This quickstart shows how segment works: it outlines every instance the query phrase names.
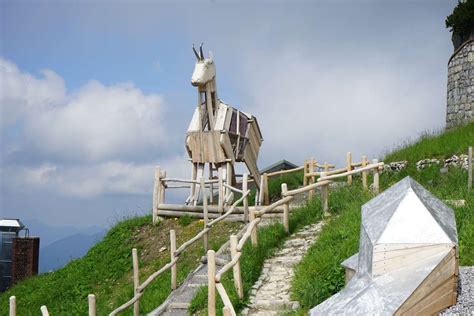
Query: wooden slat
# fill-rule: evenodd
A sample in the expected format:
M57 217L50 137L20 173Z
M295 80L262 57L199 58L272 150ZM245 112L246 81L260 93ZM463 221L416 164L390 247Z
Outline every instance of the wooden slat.
M416 310L415 306L424 304L425 298L427 297L446 282L451 282L451 286L454 292L456 291L455 282L455 263L457 260L455 256L455 249L453 248L418 287L402 305L394 315L402 315L411 310Z
M373 261L372 272L374 276L380 275L402 267L408 264L424 259L428 256L430 256L443 251L443 247L428 247L424 248L420 248L418 252L409 252L405 254L399 251L392 257L385 259L386 260L381 259L380 252L377 256L377 261Z

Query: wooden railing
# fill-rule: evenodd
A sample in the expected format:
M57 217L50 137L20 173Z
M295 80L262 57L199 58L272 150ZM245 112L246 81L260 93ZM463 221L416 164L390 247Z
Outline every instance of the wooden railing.
M146 289L152 282L166 271L171 270L170 286L172 290L177 289L177 261L187 248L199 240L203 239L204 249L207 253L208 271L208 305L209 315L215 315L216 289L224 304L223 315L235 315L235 311L224 287L221 283L222 276L228 271L233 270L235 287L239 297L243 298L243 288L240 267L240 258L245 243L250 239L252 246L256 247L258 243L257 228L263 217L271 213L281 216L285 232L289 234L289 221L290 203L297 194L308 192L310 196L314 195L315 189L320 188L322 209L325 217L329 215L329 186L336 178L347 177L347 184L351 184L353 175L361 173L363 187L367 190L367 172L373 171L373 189L376 194L379 190L379 172L384 163L373 160L370 165L365 155L360 163L353 163L351 154L347 153L347 167L339 169L329 163L319 164L313 158L305 161L303 166L287 170L283 170L262 175L258 197L255 206L249 206L249 196L248 183L252 181L247 173L242 175L241 189L225 184L221 176L217 179L195 180L172 178L166 178L166 172L158 167L155 171L155 185L153 195L153 223L157 222L159 211L168 211L167 215L175 215L189 213L203 218L204 227L200 232L177 248L175 231L170 229L170 261L158 270L150 275L144 282L140 283L139 276L139 263L137 249L132 249L133 282L134 296L128 301L112 311L109 315L115 315L129 308L133 305L134 315L139 315L140 299ZM236 234L229 237L231 260L223 265L220 270L216 272L216 258L213 250L208 250L208 232L219 222L233 214L242 216L243 221L247 223L239 240ZM300 171L303 171L303 178L304 186L300 188L289 190L286 183L281 184L281 199L269 205L268 178ZM164 203L166 189L179 188L189 188L196 185L200 185L202 198L202 205L180 205ZM96 316L96 297L91 293L88 297L89 311L89 316ZM14 295L10 299L10 316L16 316L16 299ZM213 198L213 187L217 183L218 197L218 205L208 205ZM43 316L49 316L48 308L42 305L40 309ZM235 194L241 195L239 199L232 203ZM185 184L171 186L171 183ZM208 196L207 189L211 192Z
M367 182L367 172L373 171L373 190L376 195L379 191L379 173L384 164L383 162L379 162L375 159L369 165L365 156L360 163L352 163L350 153L348 153L348 164L347 168L339 169L339 173L332 172L328 176L330 165L326 164L323 165L325 171L318 172L312 171L317 164L313 158L309 163L305 162L304 171L304 177L310 179L309 183L300 188L292 190L288 190L286 182L281 185L281 199L259 210L250 210L249 218L249 222L240 240L235 234L230 236L230 246L231 260L224 265L219 271L216 271L216 260L215 253L212 249L207 252L208 261L208 315L212 316L216 315L216 290L224 304L223 311L223 315L236 315L235 310L225 289L221 281L224 274L232 269L233 273L234 286L239 298L243 300L244 294L240 266L240 259L242 255L242 250L249 237L253 247L258 246L257 229L263 215L279 206L283 205L282 222L286 233L289 233L289 216L290 202L297 194L314 192L315 188L320 188L321 194L321 203L324 217L329 215L329 185L337 178L347 177L348 186L352 184L352 176L358 174L362 174L362 183L364 189L368 189ZM318 182L311 181L311 177L315 177L319 176Z
M96 316L96 299L94 294L89 294L88 297L88 316ZM9 316L16 316L17 314L17 307L16 296L10 296L9 301ZM40 311L42 316L49 316L49 312L47 306L44 305L40 307Z
M226 212L210 221L208 217L208 199L205 188L206 181L202 178L198 183L201 187L203 206L204 226L202 230L192 238L184 243L178 248L176 248L176 235L174 230L170 230L170 261L160 269L149 276L144 282L140 284L139 279L139 274L137 250L135 248L132 250L133 272L133 279L135 295L128 301L110 313L110 315L116 315L134 305L134 315L139 315L139 301L145 290L155 279L169 269L171 270L171 289L174 290L177 286L177 263L180 256L187 248L199 240L203 238L204 246L204 250L207 251L208 247L208 232L219 222L226 218L234 212L238 204L246 200L247 202L243 203L248 205L248 196L251 190L244 191L229 186L230 190L243 195L233 203Z

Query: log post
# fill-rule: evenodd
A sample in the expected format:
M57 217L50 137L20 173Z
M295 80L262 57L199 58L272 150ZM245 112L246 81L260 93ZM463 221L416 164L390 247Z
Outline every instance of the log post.
M329 171L329 166L328 162L325 162L324 165L324 171L327 172Z
M42 316L49 316L49 312L46 306L44 305L40 307L40 310L42 314Z
M234 285L239 298L243 299L244 296L243 289L241 274L240 264L239 259L235 265L234 265L233 269L233 273ZM232 261L238 253L237 248L238 243L238 239L236 235L231 235L230 238L230 247L231 255Z
M9 316L16 316L16 298L15 296L11 296L9 299Z
M208 199L204 184L204 178L201 178L202 197L203 201L203 218L204 230L205 228L206 230L209 219L208 218ZM205 253L207 253L208 247L208 233L203 234L203 246Z
M306 160L304 160L303 169L303 186L307 186L307 181L308 165L308 161Z
M88 297L89 316L96 316L96 298L94 294L89 294Z
M222 168L219 168L218 177L218 190L219 194L218 199L218 210L220 214L222 214L224 209L224 190L223 181Z
M249 213L248 215L249 209L249 202L248 195L244 198L243 202L244 212L244 221L247 222L248 222L249 218ZM248 190L248 173L244 173L243 175L242 186L242 190L244 193L245 194Z
M210 187L209 202L212 206L213 201L214 189L214 184L212 183L210 183ZM213 172L212 163L209 163L209 180L212 180L213 178Z
M374 174L373 175L373 190L376 195L379 193L379 168L377 167L373 169ZM377 164L378 163L378 159L373 159L372 162L373 164Z
M230 308L226 306L224 306L223 309L223 316L232 316L232 312Z
M468 150L468 193L471 189L472 191L473 177L473 150L471 145Z
M329 188L329 184L327 184L322 186L321 187L321 204L323 212L323 216L325 217L329 216L328 207L328 202ZM320 177L322 178L326 176L326 172L321 172Z
M137 249L133 247L132 252L133 272L134 293L135 295L139 293L138 292L137 290L140 284L139 283L139 273L138 256ZM134 316L139 316L139 300L138 300L134 303L134 307L133 310Z
M256 247L258 243L257 231L257 227L255 226L251 233L251 242L253 247ZM249 214L249 221L251 222L256 218L255 215L255 211L252 209L250 209Z
M164 201L160 201L161 193L161 170L159 166L158 166L156 167L155 168L154 185L153 198L153 214L152 212L153 218L153 224L157 224L158 218L158 205L162 203Z
M310 173L313 173L315 170L315 166L316 162L313 157L310 160L309 164L309 168L308 168ZM309 184L314 184L315 180L315 177L310 175ZM314 189L311 189L309 192L309 198L313 198L314 194Z
M368 189L367 180L367 171L362 171L362 181L363 189L366 190ZM363 155L365 156L362 156L362 168L367 166L367 156Z
M348 172L352 171L352 154L351 152L347 152L347 157L346 155L347 161L347 170ZM348 185L352 185L352 175L348 175L347 178L347 183Z
M228 186L232 186L232 177L233 179L232 170L232 166L231 162L227 162L226 165L226 183ZM227 193L231 191L229 190L231 189L225 188L225 194L223 195L227 196Z
M170 230L170 258L172 262L175 258L176 246L176 237L175 230ZM175 290L177 286L177 267L176 263L174 263L171 268L171 290Z
M258 197L258 204L259 206L263 205L264 201L264 196L265 192L264 185L264 177L265 176L261 175L260 180L260 187Z
M160 203L165 203L165 189L166 191L165 183L161 180L160 199ZM162 170L161 173L161 179L166 178L167 174L165 170Z
M191 201L189 202L194 202L194 200L196 196L196 183L192 182L190 186L190 195ZM192 163L192 171L191 180L196 180L197 176L198 163Z
M283 205L283 225L286 233L289 233L289 211L290 207L289 206L289 202L288 202ZM286 183L282 183L281 186L282 197L285 197L285 193L288 192L287 184Z
M263 201L264 205L269 205L270 203L269 193L268 182L268 177L267 173L265 173L263 174L264 184L264 190Z
M214 250L209 250L207 253L208 276L208 315L211 316L215 316L216 314L216 288L215 275L216 271L215 262L215 254Z

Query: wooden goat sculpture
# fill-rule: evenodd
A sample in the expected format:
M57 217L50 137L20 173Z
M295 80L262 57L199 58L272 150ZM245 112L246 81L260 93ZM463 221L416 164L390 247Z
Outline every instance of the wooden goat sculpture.
M263 140L256 118L230 106L218 99L216 85L216 68L211 52L208 58L204 57L201 44L199 54L193 46L193 51L197 59L190 83L198 89L198 102L188 129L186 139L186 146L192 165L192 179L196 180L204 176L205 164L209 165L209 179L213 178L214 171L218 171L226 185L236 184L234 162L244 162L246 165L258 188L260 183L260 175L257 165L258 153ZM196 204L199 196L199 185L194 185L185 204Z

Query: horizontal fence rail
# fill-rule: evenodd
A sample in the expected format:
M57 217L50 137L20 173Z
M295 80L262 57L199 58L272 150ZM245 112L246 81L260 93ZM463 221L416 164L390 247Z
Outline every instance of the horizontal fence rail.
M208 316L216 316L216 291L224 304L223 315L236 315L235 310L221 281L224 274L233 269L234 285L239 298L243 300L243 287L240 268L240 260L242 253L242 249L250 237L253 248L258 245L257 234L256 232L263 215L272 210L283 205L282 221L286 233L289 233L289 203L293 200L295 195L307 192L314 195L315 189L320 189L321 193L321 205L325 216L329 215L328 198L329 200L329 186L335 179L342 178L347 178L347 184L352 185L352 175L361 174L363 188L368 190L367 181L367 172L373 171L373 192L378 195L379 189L379 172L383 169L384 163L378 162L375 158L370 164L365 156L363 156L361 162L353 163L351 153L347 153L347 167L330 171L329 168L335 168L335 166L326 163L322 165L318 165L314 159L306 160L303 167L295 168L299 171L304 169L304 186L300 188L289 190L286 183L281 184L281 199L258 210L250 208L249 221L239 241L235 235L230 235L230 244L231 260L222 266L220 270L216 271L216 260L214 251L210 249L207 253L208 271ZM325 168L318 172L314 171L315 167ZM315 181L315 176L319 176L319 180Z
M320 164L313 158L305 161L302 167L262 174L257 190L255 206L249 206L250 191L247 184L254 180L246 173L242 175L241 189L224 182L220 172L218 179L206 179L202 177L198 180L174 178L166 178L166 172L158 167L155 170L155 185L153 193L153 223L157 222L158 214L173 216L178 214L195 215L203 218L203 228L193 237L177 248L175 231L170 229L170 261L153 273L140 283L139 276L139 263L137 249L132 249L133 284L134 294L132 298L111 312L110 315L116 315L133 306L133 316L139 315L140 299L149 285L164 272L171 270L171 290L177 289L177 264L181 255L192 245L202 239L207 258L208 270L208 315L216 315L216 291L224 304L223 315L236 315L235 310L221 281L225 273L232 270L235 289L240 299L244 297L240 265L243 247L250 238L252 247L258 246L257 229L263 218L270 215L281 217L285 232L289 234L289 221L290 203L297 194L308 193L309 198L314 196L316 188L320 191L323 216L329 216L329 187L336 179L347 178L347 184L352 185L352 176L361 174L363 188L368 191L368 172L373 174L372 191L377 195L379 191L379 175L385 164L374 159L370 163L365 155L360 162L352 162L352 154L347 152L347 167L335 169L335 165L327 163ZM243 216L243 221L247 223L238 235L230 235L229 242L231 261L216 258L214 250L208 250L208 234L217 223L230 218L230 216ZM269 204L268 178L303 171L303 186L289 191L286 183L281 183L281 199ZM202 205L181 205L164 203L166 189L189 188L200 186L196 197L202 195ZM88 294L89 316L96 316L96 298L94 294ZM10 316L16 316L17 305L15 295L9 298ZM472 181L472 148L469 148L469 169L470 177L468 181ZM43 316L50 316L47 307L42 305L40 309ZM214 189L217 193L217 205L212 203L214 199ZM216 261L222 266L217 272ZM241 197L234 201L234 193ZM169 185L175 183L184 185Z

